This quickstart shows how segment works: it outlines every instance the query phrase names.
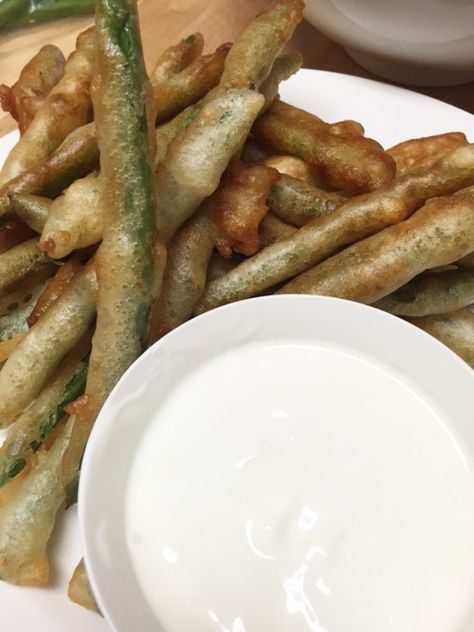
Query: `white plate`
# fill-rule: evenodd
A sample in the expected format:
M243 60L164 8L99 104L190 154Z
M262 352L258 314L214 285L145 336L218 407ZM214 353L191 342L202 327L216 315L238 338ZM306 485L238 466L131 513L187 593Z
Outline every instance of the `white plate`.
M464 131L470 140L474 141L474 117L468 113L446 104L410 91L372 81L339 74L310 70L302 70L282 87L281 94L283 99L313 112L328 121L347 119L359 120L364 126L367 135L373 137L387 147L409 138L451 131ZM81 556L75 508L68 510L64 519L60 521L51 548L51 556L53 583L48 589L18 588L0 581L0 605L2 628L11 632L66 632L106 632L110 629L101 618L69 602L66 596L67 581ZM16 137L16 131L0 140L0 164L4 160Z

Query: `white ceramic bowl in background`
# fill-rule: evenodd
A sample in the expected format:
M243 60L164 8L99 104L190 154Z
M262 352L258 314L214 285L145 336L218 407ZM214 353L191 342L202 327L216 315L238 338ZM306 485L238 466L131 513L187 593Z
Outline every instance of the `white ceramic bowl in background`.
M306 0L305 16L308 21L329 37L344 46L351 57L364 68L390 80L414 85L437 86L464 83L474 79L474 0Z
M427 334L402 320L371 307L339 299L315 296L287 295L250 299L225 306L195 318L166 336L146 352L124 375L101 411L86 450L82 468L79 495L79 519L87 571L100 608L113 628L118 631L163 632L146 601L134 572L126 537L125 504L127 484L137 448L156 411L173 387L187 374L214 357L244 344L269 340L302 338L364 356L384 365L384 371L395 376L400 375L449 418L455 433L474 455L474 426L466 412L471 409L474 389L474 372L450 350Z

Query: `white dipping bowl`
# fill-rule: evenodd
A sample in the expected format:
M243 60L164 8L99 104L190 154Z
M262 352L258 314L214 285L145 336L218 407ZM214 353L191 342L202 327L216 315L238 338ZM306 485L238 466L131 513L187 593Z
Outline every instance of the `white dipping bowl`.
M359 65L376 74L393 81L422 86L434 86L453 85L474 80L474 3L470 0L306 0L305 18L327 36L345 47L348 53Z
M166 632L156 619L141 589L133 567L132 558L127 544L125 510L126 491L136 451L156 412L173 387L189 373L219 355L245 344L292 338L303 338L326 348L342 349L349 354L361 355L379 364L389 376L401 378L441 411L469 453L469 457L474 456L474 426L471 413L474 388L474 372L449 349L424 332L400 319L371 307L340 299L302 295L288 295L257 298L234 303L209 312L190 321L164 337L140 357L124 375L103 407L90 438L83 461L79 492L79 519L86 569L100 609L115 631Z

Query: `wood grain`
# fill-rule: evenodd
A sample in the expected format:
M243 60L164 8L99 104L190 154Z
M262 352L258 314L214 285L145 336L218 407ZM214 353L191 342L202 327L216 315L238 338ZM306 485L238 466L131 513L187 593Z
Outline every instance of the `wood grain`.
M270 4L270 0L140 0L139 5L144 50L147 64L151 65L162 50L182 37L194 31L202 32L206 40L206 50L212 50L224 41L233 41L251 19ZM20 70L43 44L54 43L67 55L73 50L77 34L93 23L91 18L72 18L15 32L0 37L0 82L9 85L15 82ZM303 53L306 67L326 70L377 79L374 75L364 70L349 58L342 47L332 42L304 21L298 28L290 45ZM457 106L474 114L474 82L465 85L445 88L411 88ZM0 136L15 128L15 122L5 115L0 121Z

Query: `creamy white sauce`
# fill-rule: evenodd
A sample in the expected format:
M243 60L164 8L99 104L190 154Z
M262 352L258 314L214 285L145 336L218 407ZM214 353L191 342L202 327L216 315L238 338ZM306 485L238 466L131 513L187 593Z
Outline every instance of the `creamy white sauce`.
M450 431L449 424L406 383L369 359L299 341L289 340L248 345L219 356L189 375L173 390L155 416L137 451L127 491L126 522L128 544L137 578L152 609L167 632L465 632L474 630L474 483L470 461Z

